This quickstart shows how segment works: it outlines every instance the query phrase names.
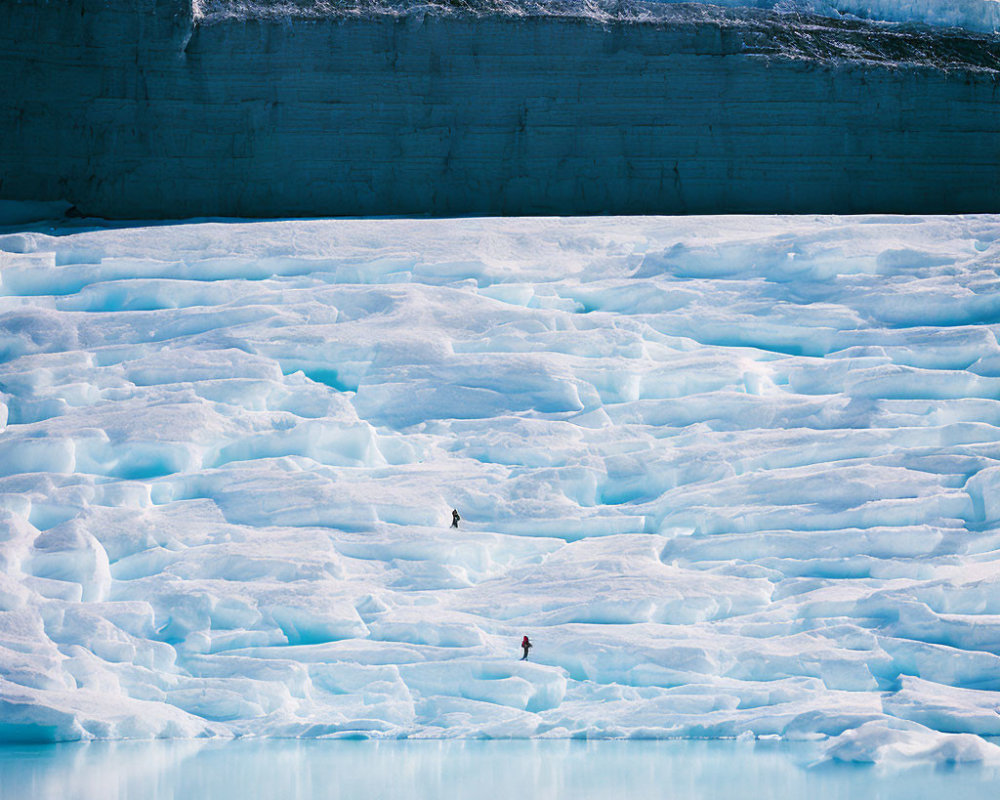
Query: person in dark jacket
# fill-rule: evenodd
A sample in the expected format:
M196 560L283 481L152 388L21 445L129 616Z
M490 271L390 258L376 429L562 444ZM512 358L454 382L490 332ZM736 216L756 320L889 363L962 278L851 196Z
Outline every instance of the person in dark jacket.
M451 528L458 528L459 526L458 524L461 518L457 510L458 509L453 509L452 514L452 523Z
M531 647L533 646L529 639L529 638L526 634L522 640L521 646L523 650L523 657L519 660L528 660L528 653Z

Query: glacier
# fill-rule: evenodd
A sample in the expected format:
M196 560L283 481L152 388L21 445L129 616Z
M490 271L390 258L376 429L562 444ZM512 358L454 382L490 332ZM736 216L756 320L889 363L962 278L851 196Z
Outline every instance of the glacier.
M846 761L997 761L1000 749L1000 379L1000 219L991 216L517 218L231 221L138 225L59 219L28 225L10 215L0 239L0 740L10 742L173 737L434 738L764 738L815 742L825 758ZM517 661L524 634L536 644L527 663Z
M216 217L269 217L761 213L995 213L1000 211L1000 117L996 109L1000 49L991 0L974 5L931 3L867 4L847 14L821 5L733 6L629 0L458 0L433 4L406 0L283 3L174 0L14 0L0 4L0 73L8 77L0 102L0 200L69 202L83 215L144 220ZM948 25L932 25L933 9Z

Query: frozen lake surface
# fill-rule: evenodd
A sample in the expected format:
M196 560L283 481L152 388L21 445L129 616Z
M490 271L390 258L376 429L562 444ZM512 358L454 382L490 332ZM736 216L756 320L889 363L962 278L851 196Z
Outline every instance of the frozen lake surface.
M726 741L409 741L248 740L235 742L182 741L72 744L0 747L0 799L5 800L166 800L196 798L219 800L346 798L353 800L484 797L529 800L584 800L629 797L693 800L697 798L807 798L814 800L849 798L905 799L960 797L969 800L995 797L998 768L975 765L942 768L927 764L898 770L836 763L809 768L810 746Z

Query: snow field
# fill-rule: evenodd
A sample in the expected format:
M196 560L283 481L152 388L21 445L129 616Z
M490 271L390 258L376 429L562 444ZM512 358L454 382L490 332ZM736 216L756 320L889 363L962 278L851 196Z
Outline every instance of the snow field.
M830 759L996 759L1000 750L985 737L1000 736L1000 472L999 221L994 218L734 217L231 222L124 228L9 228L0 245L0 741L254 735L320 737L723 737L747 735L822 740ZM517 662L524 633L536 641L530 663ZM464 516L459 530L448 529L453 506Z

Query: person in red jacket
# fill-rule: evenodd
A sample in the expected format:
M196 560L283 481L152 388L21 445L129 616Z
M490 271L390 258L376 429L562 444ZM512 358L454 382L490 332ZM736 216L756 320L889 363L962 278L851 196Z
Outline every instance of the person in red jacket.
M528 656L529 649L533 646L529 639L529 638L526 634L522 640L521 646L523 650L523 657L519 660L527 660Z

